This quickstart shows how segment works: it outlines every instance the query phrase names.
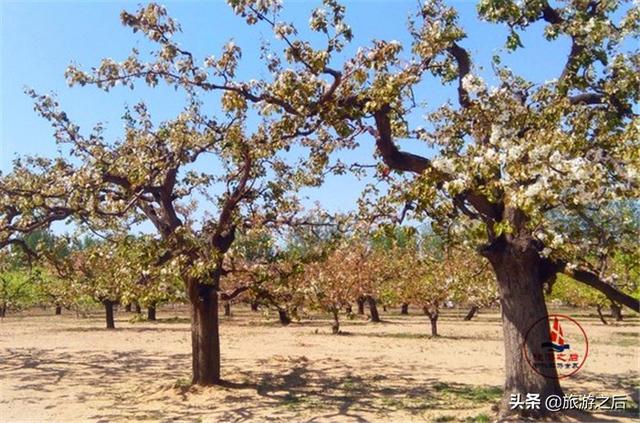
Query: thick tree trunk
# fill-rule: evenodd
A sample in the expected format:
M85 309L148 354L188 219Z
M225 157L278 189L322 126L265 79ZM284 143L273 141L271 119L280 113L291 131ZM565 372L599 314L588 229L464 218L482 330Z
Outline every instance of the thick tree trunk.
M251 302L251 311L256 312L258 311L258 302Z
M527 248L520 245L512 245L505 242L498 251L493 251L486 255L493 267L497 277L502 315L505 352L505 370L506 378L503 397L500 408L500 415L504 417L513 414L519 413L521 417L531 417L536 418L551 414L544 406L546 398L552 395L563 396L555 366L534 370L524 356L525 349L528 357L532 357L540 352L542 343L551 340L548 319L548 313L543 294L543 283L545 278L550 276L545 270L536 250L532 247ZM523 400L529 394L540 394L541 406L539 410L510 409L511 395L519 395Z
M147 319L150 321L156 321L156 306L152 304L152 305L149 306L147 312Z
M131 303L129 303L125 305L125 312L129 312L129 314L132 310L132 308Z
M291 322L291 320L286 310L278 310L279 317L280 323L284 326L289 325Z
M622 321L623 319L622 312L622 308L619 304L611 303L610 307L611 313L611 317L616 321Z
M192 360L192 384L205 386L220 384L220 351L218 309L218 293L216 288L219 284L204 284L192 281L189 288L189 295L191 303Z
M471 307L471 308L467 314L464 319L465 321L469 321L474 317L477 312L479 308L475 305Z
M109 300L105 300L104 299L103 304L105 308L106 326L107 329L115 329L114 314L114 302Z
M357 310L358 308L357 314L360 315L364 315L365 313L364 308L365 302L365 298L363 297L359 297L356 299L357 305Z
M339 321L338 308L334 308L332 311L333 318L332 329L332 333L334 334L338 334L339 332L340 326Z
M228 317L231 316L231 305L229 301L226 301L224 304L224 315Z
M367 296L366 299L369 306L370 314L370 318L372 322L377 322L375 323L381 322L381 321L377 307L376 300L371 296Z
M55 315L61 315L62 313L62 306L58 305L55 308Z
M403 303L401 306L401 315L408 315L409 313L409 304L407 303Z
M608 325L608 323L604 317L603 313L602 312L602 306L600 305L596 305L596 309L599 317L601 321L604 325Z

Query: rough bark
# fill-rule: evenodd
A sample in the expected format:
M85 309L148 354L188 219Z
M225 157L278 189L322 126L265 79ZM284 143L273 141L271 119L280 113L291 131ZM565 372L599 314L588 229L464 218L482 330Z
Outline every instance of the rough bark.
M62 306L58 305L55 308L55 315L61 315L62 313Z
M599 317L601 321L604 325L608 325L608 323L604 317L603 313L602 312L602 306L600 305L596 305L596 309Z
M108 300L103 300L103 305L105 309L106 327L108 329L115 329L114 314L114 306L115 302Z
M231 306L230 302L226 301L224 304L224 315L228 317L231 316Z
M156 321L156 307L155 305L151 305L148 307L147 314L147 319L150 321Z
M611 313L611 317L616 321L621 321L623 320L622 311L622 307L619 305L612 302L610 306Z
M475 305L471 307L471 308L467 314L464 319L465 321L469 321L474 317L477 312L479 308Z
M201 283L197 281L191 281L188 286L191 305L192 358L192 384L205 386L220 384L220 346L219 335L217 283L213 285Z
M286 310L278 310L279 318L280 323L284 326L289 325L291 322L291 320Z
M363 297L359 297L356 299L357 305L357 314L362 315L366 314L365 313L364 308L365 302L365 298Z
M405 303L404 302L401 306L401 310L400 314L403 315L408 315L409 313L409 304Z
M534 370L524 356L525 349L528 357L540 351L541 344L550 340L550 332L548 320L548 313L543 294L543 283L549 276L544 268L536 250L520 241L518 245L503 244L498 250L486 255L492 265L497 277L502 315L505 353L505 370L506 378L500 412L502 417L518 413L523 417L537 418L551 414L544 406L546 398L552 395L563 395L558 379L555 366ZM510 410L510 399L512 394L519 394L523 399L530 393L540 394L541 404L540 410Z
M370 312L370 318L372 322L377 322L375 323L381 322L381 321L377 307L377 304L375 298L371 296L367 296L366 299Z

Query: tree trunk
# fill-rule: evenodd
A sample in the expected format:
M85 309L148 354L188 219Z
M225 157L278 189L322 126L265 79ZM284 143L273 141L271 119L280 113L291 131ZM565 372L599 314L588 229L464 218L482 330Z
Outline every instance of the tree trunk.
M258 311L258 302L251 302L251 311L256 312Z
M229 301L226 301L224 304L224 315L228 317L231 316L231 305Z
M377 307L376 300L371 296L367 296L366 299L369 306L370 312L370 317L372 322L377 322L375 323L381 322L381 321Z
M191 305L192 358L192 384L204 386L220 384L220 346L219 333L217 284L203 284L196 281L190 281L189 294Z
M156 307L155 305L151 305L148 307L147 314L147 319L150 321L156 321Z
M349 315L351 315L353 312L352 306L350 303L345 306L345 312Z
M280 323L284 326L289 325L291 322L291 320L286 310L278 310L279 317Z
M365 313L364 308L365 302L365 298L363 297L359 297L356 299L358 311L357 312L358 315L364 315Z
M438 337L439 335L437 329L437 322L439 315L438 306L436 305L434 306L424 306L423 309L424 314L427 315L430 321L431 331L431 337Z
M608 325L608 323L604 317L603 313L602 312L602 306L598 304L597 306L596 304L596 309L599 317L601 321L604 325Z
M524 356L525 349L528 357L532 357L540 352L542 343L551 340L548 319L548 313L543 294L543 282L551 275L544 266L532 242L524 246L521 238L518 245L503 241L502 245L497 246L498 251L485 252L485 256L489 259L496 274L499 288L505 351L505 372L506 378L503 397L500 408L501 417L519 413L521 417L529 417L538 418L552 413L545 406L545 399L552 395L563 396L555 365L535 371ZM540 394L541 406L539 410L511 409L510 404L511 395L519 395L523 400L528 394Z
M407 303L403 303L401 306L401 310L400 314L403 315L408 315L409 313L409 304Z
M465 321L469 321L474 317L477 312L479 308L475 305L471 307L471 308L467 314L464 319Z
M135 313L140 314L141 314L142 310L141 312L141 306L136 301L135 306Z
M612 302L610 306L611 312L611 317L616 321L622 321L623 319L622 312L622 308L621 306L617 304Z
M334 308L332 311L333 318L332 329L332 333L337 335L339 332L340 327L339 323L338 308Z
M62 307L59 305L58 304L55 308L55 315L61 315L62 313Z
M384 312L387 312L387 308L386 304L382 304L384 305L382 307Z
M115 329L114 314L114 302L109 300L105 300L104 299L103 304L105 308L106 326L107 329Z
M125 305L125 312L129 312L129 314L132 310L132 308L131 303L129 303Z
M7 307L3 305L4 306L0 307L0 318L2 318L6 317L6 313Z

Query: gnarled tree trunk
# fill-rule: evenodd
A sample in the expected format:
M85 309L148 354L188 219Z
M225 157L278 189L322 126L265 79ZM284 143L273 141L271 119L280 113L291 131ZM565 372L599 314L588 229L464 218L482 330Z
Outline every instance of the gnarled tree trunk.
M371 296L366 296L366 300L368 304L370 312L370 318L372 322L377 322L375 323L381 322L381 321L377 307L376 300Z
M102 302L105 309L106 327L108 329L115 329L114 314L114 306L115 302L108 300L103 300Z
M221 363L219 334L217 281L213 284L204 284L197 281L190 281L188 286L191 305L192 358L192 383L199 385L215 385L221 383L220 372Z
M525 349L528 357L532 357L540 352L542 343L550 341L550 330L548 320L548 313L543 294L543 282L551 276L544 266L533 243L519 240L517 244L504 242L498 246L497 251L485 252L497 276L502 314L505 354L505 368L506 378L500 410L501 416L518 413L523 417L532 417L536 418L551 414L545 407L545 399L552 395L563 395L558 379L555 366L534 370L524 356ZM527 394L540 394L541 406L539 410L511 410L510 401L512 393L526 399Z
M401 306L401 310L400 314L403 315L408 315L409 313L409 304L407 303L403 303Z
M467 314L464 319L465 321L469 321L474 317L477 312L479 308L475 305L471 307L471 308Z

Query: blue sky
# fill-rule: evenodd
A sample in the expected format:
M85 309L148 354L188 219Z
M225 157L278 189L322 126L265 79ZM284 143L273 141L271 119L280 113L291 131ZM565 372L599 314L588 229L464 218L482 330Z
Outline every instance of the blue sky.
M121 87L107 93L92 87L67 87L63 74L69 63L76 62L86 69L96 65L105 57L121 60L127 57L132 47L138 47L144 53L150 51L151 45L119 23L119 13L122 9L135 10L138 2L51 1L37 2L2 1L1 5L0 170L7 172L15 155L34 154L49 156L57 153L50 126L34 113L31 100L22 93L27 85L42 93L55 92L68 115L83 128L88 130L97 122L105 122L110 136L116 137L121 133L123 108L144 99L157 120L167 119L180 110L183 104L181 97L168 87L149 89L140 84L132 91ZM232 38L244 51L239 77L244 79L257 78L267 75L259 60L259 47L261 38L273 41L270 30L264 26L247 26L241 18L234 15L223 0L209 2L165 2L170 14L180 22L183 32L177 38L181 44L201 58L211 54L218 54L222 45ZM416 9L416 0L347 1L347 22L353 27L355 38L345 54L355 51L358 46L369 44L371 39L396 39L408 45L408 36L405 25L408 15ZM523 76L538 82L557 77L564 62L569 45L567 39L548 44L541 36L542 25L537 25L523 36L524 50L509 56L503 61ZM490 81L490 57L502 47L507 33L503 27L480 22L476 19L475 1L455 1L450 3L458 8L462 24L470 35L462 44L471 51L478 72ZM364 183L351 177L332 177L323 188L310 194L309 202L316 200L331 210L347 210L353 207ZM319 5L319 1L286 1L282 20L292 21L300 28L306 28L310 9ZM440 105L453 93L452 88L429 83L418 95L435 107ZM345 155L345 162L373 163L373 140L363 139L361 148ZM429 154L421 145L411 145L406 148Z

